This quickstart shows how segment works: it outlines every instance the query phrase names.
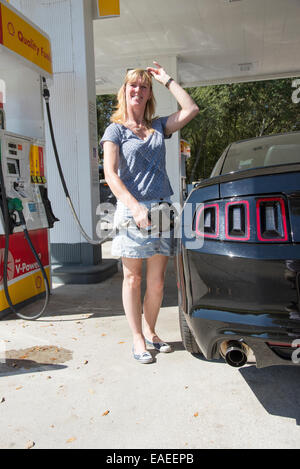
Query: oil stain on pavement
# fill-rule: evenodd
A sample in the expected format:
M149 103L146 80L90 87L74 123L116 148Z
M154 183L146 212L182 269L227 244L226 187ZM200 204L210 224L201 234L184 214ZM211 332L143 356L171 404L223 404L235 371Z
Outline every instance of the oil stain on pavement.
M18 370L24 369L25 370L43 368L39 371L45 371L45 369L54 368L61 368L60 365L73 359L73 352L69 350L56 346L46 345L41 346L35 346L28 348L17 350L9 350L5 352L5 359L0 361L0 374L9 374L10 370L13 374Z

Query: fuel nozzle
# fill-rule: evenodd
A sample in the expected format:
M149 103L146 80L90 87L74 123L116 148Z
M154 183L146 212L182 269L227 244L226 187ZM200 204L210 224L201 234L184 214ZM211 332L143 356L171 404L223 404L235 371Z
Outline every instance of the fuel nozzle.
M46 103L49 103L50 98L50 94L45 77L42 77L42 93Z
M7 198L7 201L9 213L14 226L21 226L26 228L26 223L23 212L23 204L20 198ZM17 212L19 216L19 222L17 222L14 216L15 212Z
M7 198L8 204L8 208L10 212L14 212L15 211L19 212L23 211L23 205L21 199L17 198Z

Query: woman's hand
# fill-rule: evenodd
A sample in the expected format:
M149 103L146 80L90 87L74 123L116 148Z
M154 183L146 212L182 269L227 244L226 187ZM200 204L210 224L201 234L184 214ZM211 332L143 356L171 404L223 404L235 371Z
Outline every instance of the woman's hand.
M151 225L148 215L148 210L144 205L139 203L134 210L132 210L133 217L136 224L138 228L145 229L149 226Z
M170 78L170 77L163 68L163 67L156 62L155 61L153 62L156 67L156 68L151 67L147 67L147 71L160 83L164 85L166 85L166 84Z
M173 95L177 101L180 107L179 111L174 113L169 116L165 128L165 135L167 136L181 129L186 125L199 113L199 109L197 105L190 96L176 81L172 80L168 88ZM157 62L153 62L156 68L148 67L147 70L156 80L164 85L166 85L171 78L166 72L161 65L160 66Z

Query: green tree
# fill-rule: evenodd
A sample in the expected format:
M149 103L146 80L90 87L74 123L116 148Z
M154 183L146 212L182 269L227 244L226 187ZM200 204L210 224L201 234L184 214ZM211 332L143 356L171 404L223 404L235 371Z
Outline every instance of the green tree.
M197 117L184 128L181 133L182 137L191 143L191 157L187 164L187 176L190 181L208 177L218 159L229 143L239 140L270 134L292 131L299 129L300 117L300 106L292 102L292 78L282 80L276 80L192 88L187 90L198 104L200 111Z

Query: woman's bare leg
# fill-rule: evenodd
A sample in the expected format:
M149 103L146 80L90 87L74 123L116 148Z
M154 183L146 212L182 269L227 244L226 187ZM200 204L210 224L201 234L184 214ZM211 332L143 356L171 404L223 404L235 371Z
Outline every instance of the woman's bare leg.
M161 255L155 255L147 260L147 274L146 278L147 284L143 307L145 324L145 337L151 341L158 342L163 341L156 335L155 328L163 297L165 274L169 257Z
M143 259L122 258L123 270L124 277L122 291L123 305L128 322L133 335L133 340L134 350L136 354L140 354L146 351L145 340L142 331L142 316L141 293L142 267Z

